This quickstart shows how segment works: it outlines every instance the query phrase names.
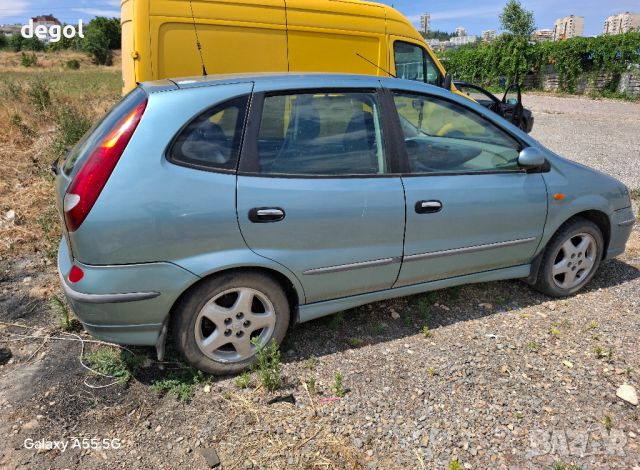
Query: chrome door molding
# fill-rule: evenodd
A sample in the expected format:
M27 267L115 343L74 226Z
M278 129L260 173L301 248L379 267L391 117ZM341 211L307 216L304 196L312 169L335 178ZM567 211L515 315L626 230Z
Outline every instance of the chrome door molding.
M535 241L537 237L529 237L527 238L519 239L485 244L432 252L410 255L404 257L404 261L407 262L423 260L427 259L465 254L488 250L518 245Z
M401 262L402 258L400 257L394 257L390 258L387 258L376 260L352 263L340 265L318 268L310 269L303 272L303 274L308 275L325 274L366 268L383 266Z

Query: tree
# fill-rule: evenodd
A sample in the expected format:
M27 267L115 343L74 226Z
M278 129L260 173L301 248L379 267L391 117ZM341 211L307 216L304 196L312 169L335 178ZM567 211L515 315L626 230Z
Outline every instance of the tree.
M90 21L87 27L90 28L96 28L102 31L108 41L108 49L120 49L121 45L121 27L120 20L116 18L96 17Z
M22 48L23 43L24 39L20 33L14 33L9 37L8 41L8 45L9 49L15 52L19 52Z
M44 42L34 36L34 37L23 39L21 47L22 50L39 51L44 51L46 47Z
M94 27L90 24L87 28L84 39L82 41L82 49L93 57L94 63L101 65L111 65L112 61L112 56L111 51L109 48L109 40L105 34L100 28Z
M5 34L0 33L0 49L2 49L6 47L7 45L7 36L5 36Z
M524 37L528 38L536 28L534 15L532 11L527 10L523 8L519 0L509 0L503 10L499 17L502 29L516 37Z

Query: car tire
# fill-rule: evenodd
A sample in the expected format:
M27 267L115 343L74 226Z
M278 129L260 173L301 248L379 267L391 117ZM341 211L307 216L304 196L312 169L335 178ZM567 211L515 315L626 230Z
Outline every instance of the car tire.
M546 248L539 270L536 283L534 287L539 291L551 297L565 297L577 292L593 278L601 262L604 246L604 240L601 231L597 225L590 221L581 217L575 217L564 223L549 242Z
M290 306L282 287L272 277L250 272L226 274L203 281L185 295L174 312L173 325L173 336L176 347L188 363L194 367L208 373L222 375L238 373L253 364L255 360L255 347L251 342L255 337L261 346L266 346L274 342L280 344L286 334L290 317Z

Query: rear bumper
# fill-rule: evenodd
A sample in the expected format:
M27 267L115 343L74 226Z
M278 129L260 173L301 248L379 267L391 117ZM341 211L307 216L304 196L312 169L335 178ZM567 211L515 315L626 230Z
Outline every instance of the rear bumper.
M171 263L153 263L107 266L93 266L80 263L72 259L66 244L62 239L58 252L58 269L63 290L74 312L90 334L99 339L120 344L145 345L155 345L163 323L180 294L190 285L198 279L195 275ZM70 283L66 277L74 264L83 270L84 276L78 283Z

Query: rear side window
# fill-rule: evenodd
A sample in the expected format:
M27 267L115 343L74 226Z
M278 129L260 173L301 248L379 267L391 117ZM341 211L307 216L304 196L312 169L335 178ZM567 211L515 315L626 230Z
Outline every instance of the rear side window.
M315 175L358 175L385 174L386 166L380 112L376 94L372 92L354 92L346 93L323 92L317 93L269 96L265 98L258 140L258 155L260 174Z
M141 103L147 98L146 94L142 89L138 87L125 96L117 105L90 129L67 155L62 164L63 171L66 175L70 175L76 166L80 167L82 162L109 133L113 130L114 126L130 113Z
M242 138L248 99L246 96L237 98L216 106L202 113L181 130L173 142L168 155L169 160L175 163L202 168L208 168L228 170L235 170Z
M416 45L400 41L394 42L394 51L396 75L399 78L423 82L434 85L441 86L442 82L442 75L430 56L423 48Z

